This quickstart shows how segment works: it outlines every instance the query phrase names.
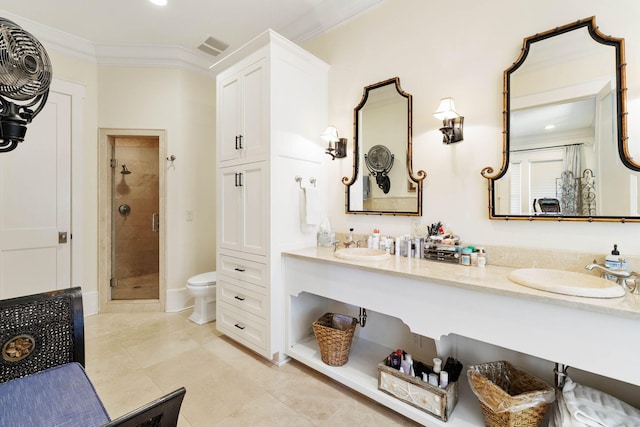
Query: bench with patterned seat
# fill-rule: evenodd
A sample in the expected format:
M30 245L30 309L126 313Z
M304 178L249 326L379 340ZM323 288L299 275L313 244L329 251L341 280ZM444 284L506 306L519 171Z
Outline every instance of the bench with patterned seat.
M9 299L0 300L0 425L16 427L95 427L176 427L180 407L186 391L183 387L118 418L111 420L85 371L84 326L81 288L63 290Z

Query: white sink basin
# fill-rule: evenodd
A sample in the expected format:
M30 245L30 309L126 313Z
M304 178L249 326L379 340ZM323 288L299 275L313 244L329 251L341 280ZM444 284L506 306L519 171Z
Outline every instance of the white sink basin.
M599 298L613 298L625 296L625 290L615 282L591 275L566 271L550 269L541 269L531 268L529 269L520 269L512 271L509 275L509 279L521 285L532 288L545 291L567 295L584 297Z
M389 258L390 256L386 251L377 249L365 248L343 248L335 251L334 256L342 259L358 261L379 261L384 260Z

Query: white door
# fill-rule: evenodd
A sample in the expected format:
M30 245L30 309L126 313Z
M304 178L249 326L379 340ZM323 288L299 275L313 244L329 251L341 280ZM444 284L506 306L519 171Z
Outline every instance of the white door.
M28 126L25 140L13 151L0 154L0 299L70 287L71 281L71 220L71 95L50 92L47 104ZM67 243L59 243L59 233L67 233Z

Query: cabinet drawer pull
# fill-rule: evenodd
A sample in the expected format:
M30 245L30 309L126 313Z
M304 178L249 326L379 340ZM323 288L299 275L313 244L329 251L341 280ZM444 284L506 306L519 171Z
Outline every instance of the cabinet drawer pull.
M241 135L240 134L237 138L237 149L243 149L243 136Z
M237 267L233 269L236 271L241 272L245 272L245 269L243 268L239 268Z
M239 329L242 330L246 329L244 328L246 327L239 324L237 322L234 326Z
M242 297L236 295L234 298L240 301L244 301L246 299Z

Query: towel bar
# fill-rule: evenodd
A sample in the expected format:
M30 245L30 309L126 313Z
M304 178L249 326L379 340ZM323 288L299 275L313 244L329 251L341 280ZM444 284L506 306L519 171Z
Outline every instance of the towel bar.
M295 179L295 181L299 183L300 189L304 189L304 187L302 185L302 177L300 176L296 176ZM310 176L309 181L315 188L316 182L316 178L312 177L311 178Z

